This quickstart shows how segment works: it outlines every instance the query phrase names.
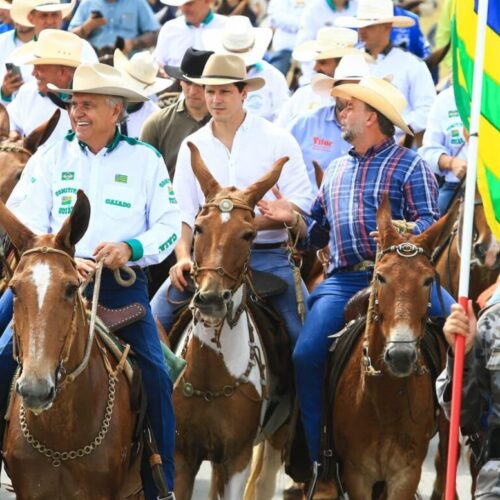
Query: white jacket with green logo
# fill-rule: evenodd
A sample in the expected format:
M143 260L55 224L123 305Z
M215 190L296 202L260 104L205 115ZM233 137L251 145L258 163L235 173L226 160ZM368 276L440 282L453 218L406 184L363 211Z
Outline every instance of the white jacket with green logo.
M74 206L77 190L82 189L89 198L91 206L91 216L88 230L76 248L76 256L90 258L96 246L102 242L127 242L132 246L134 263L143 266L154 264L163 261L171 252L180 236L181 224L180 213L166 167L160 154L149 145L122 135L117 132L111 144L95 155L71 133L53 145L40 151L30 159L20 182L9 199L8 206L31 230L38 234L57 232Z

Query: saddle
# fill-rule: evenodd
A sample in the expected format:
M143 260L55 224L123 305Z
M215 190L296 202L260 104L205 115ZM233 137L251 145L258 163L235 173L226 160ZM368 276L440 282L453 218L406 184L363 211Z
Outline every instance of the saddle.
M136 322L145 317L146 313L146 310L142 304L138 303L133 303L127 306L115 309L107 308L99 304L97 307L97 315L110 332L114 333L118 330Z

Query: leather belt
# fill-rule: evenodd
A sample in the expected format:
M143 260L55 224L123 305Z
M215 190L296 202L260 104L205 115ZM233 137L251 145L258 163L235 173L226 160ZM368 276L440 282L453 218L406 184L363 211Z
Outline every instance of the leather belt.
M373 270L374 266L374 262L369 260L365 260L361 262L353 265L340 268L332 270L329 274L330 275L341 273L351 272L355 272Z
M254 243L252 247L252 249L257 250L268 250L273 249L286 248L286 242L277 242L275 243Z

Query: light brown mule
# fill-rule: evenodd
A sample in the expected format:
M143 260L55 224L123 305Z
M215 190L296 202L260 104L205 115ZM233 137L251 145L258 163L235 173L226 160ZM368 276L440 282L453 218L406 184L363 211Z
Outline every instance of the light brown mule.
M382 253L374 271L376 275L376 313L370 324L366 337L361 336L342 374L336 391L333 412L333 429L335 449L342 463L342 482L351 500L371 499L375 483L385 482L385 497L389 500L413 500L420 478L422 464L426 455L429 441L436 430L436 421L433 397L434 389L430 374L425 371L420 345L428 310L430 291L434 273L429 257L446 221L442 219L420 235L404 238L398 234L392 225L389 203L385 197L377 214L377 223L380 234ZM371 364L379 376L371 376L366 369Z
M253 210L256 204L277 181L287 157L276 162L270 172L245 189L221 188L205 166L196 147L190 143L192 168L207 200L195 222L193 277L196 285L196 291L192 301L194 319L179 342L178 354L183 354L187 362L187 369L174 393L174 404L177 424L175 493L178 500L185 500L191 498L195 476L203 460L211 461L213 470L211 498L242 500L250 470L253 446L258 434L263 406L267 404L267 393L272 391L272 382L262 339L246 307L247 287L247 266L256 229ZM274 495L273 477L257 483L254 498L264 500ZM264 466L261 470L271 477L277 470Z
M3 446L5 463L18 500L59 499L119 499L121 489L129 473L132 436L136 418L130 407L129 385L121 371L113 381L105 365L105 350L96 339L90 344L89 327L79 289L79 282L73 258L76 244L86 231L90 215L90 205L85 195L80 190L74 209L57 234L36 236L13 216L0 201L0 221L22 257L10 285L14 294L14 352L22 368L16 382ZM69 378L81 367L81 374L73 381ZM88 342L90 349L88 364L84 362ZM116 362L109 356L109 363L114 370ZM95 439L100 432L102 439Z

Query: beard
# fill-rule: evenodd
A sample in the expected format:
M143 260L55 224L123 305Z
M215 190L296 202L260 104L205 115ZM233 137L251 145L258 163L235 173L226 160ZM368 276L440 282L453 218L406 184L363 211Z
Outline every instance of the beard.
M341 132L341 137L347 142L352 144L355 139L361 136L362 132L362 127L358 124L352 124L350 127L344 126Z

